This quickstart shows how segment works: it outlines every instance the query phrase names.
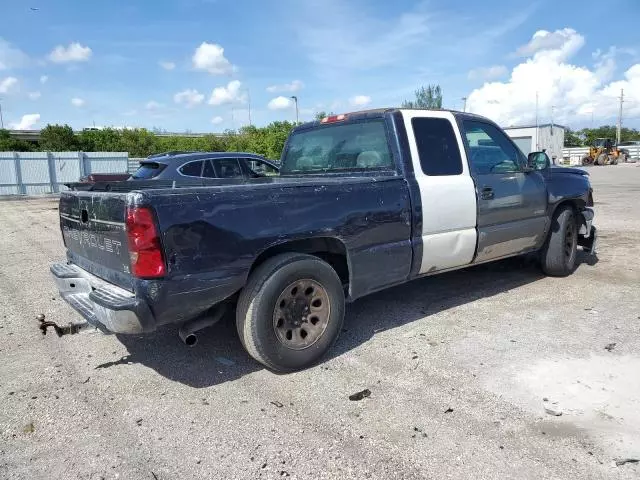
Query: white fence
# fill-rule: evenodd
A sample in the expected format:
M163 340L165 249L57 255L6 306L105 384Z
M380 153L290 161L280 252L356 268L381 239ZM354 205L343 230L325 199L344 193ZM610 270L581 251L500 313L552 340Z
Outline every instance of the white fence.
M582 165L582 158L589 153L589 147L576 147L574 148L567 148L563 149L562 157L563 157L565 163L572 165ZM629 151L629 158L634 159L640 159L640 146L635 145L633 146L625 146L619 147Z
M33 195L58 192L66 189L63 183L76 182L83 176L93 173L120 173L127 172L128 166L128 152L0 152L0 195L20 194L25 195Z

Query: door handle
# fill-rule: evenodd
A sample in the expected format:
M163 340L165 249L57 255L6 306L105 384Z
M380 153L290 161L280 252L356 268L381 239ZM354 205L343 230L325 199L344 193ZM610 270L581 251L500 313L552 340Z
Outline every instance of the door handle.
M481 193L481 199L489 200L494 198L494 193L493 188L489 187L483 187Z

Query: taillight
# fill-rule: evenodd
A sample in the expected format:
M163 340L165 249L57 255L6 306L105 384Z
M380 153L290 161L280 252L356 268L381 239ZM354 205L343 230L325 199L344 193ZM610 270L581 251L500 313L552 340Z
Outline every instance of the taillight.
M163 276L166 272L163 254L153 214L150 208L144 207L136 207L127 209L126 220L126 225L130 256L132 274L137 277L144 278L153 278Z

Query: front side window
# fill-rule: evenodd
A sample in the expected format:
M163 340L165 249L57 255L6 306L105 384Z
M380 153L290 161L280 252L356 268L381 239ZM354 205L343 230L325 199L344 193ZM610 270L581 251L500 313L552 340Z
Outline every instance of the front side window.
M423 172L427 175L432 176L458 175L462 173L462 162L459 148L452 125L447 119L439 118L421 118L415 117L411 122L418 150L418 154Z
M521 166L527 163L522 153L509 139L505 134L492 124L470 120L463 120L465 133L464 137L469 153L471 167L477 174L490 174L511 173L521 171Z
M353 170L388 169L393 168L393 160L388 145L384 121L379 119L360 122L341 124L333 124L295 133L289 138L286 154L280 172L282 174L297 174L331 172L340 172Z
M252 176L256 177L273 176L278 175L278 170L271 166L271 165L261 161L250 158L246 159L246 164Z
M214 159L214 165L215 169L219 178L235 178L242 177L242 171L240 167L239 163L237 159Z
M203 162L201 161L195 161L184 164L179 170L182 175L196 177L201 177L202 170L202 166Z

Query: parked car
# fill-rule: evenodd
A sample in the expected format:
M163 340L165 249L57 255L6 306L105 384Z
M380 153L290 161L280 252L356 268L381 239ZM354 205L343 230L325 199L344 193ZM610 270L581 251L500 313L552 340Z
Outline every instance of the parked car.
M231 178L235 179L254 178L277 174L278 170L277 166L263 157L255 154L236 152L170 152L165 154L154 155L140 162L140 168L131 176L131 180L178 180L198 178Z
M78 182L68 182L64 184L67 187L72 190L92 190L98 184L108 185L114 182L119 182L128 180L132 176L128 173L93 173L88 175L81 177Z
M384 109L332 116L294 128L285 145L279 176L255 178L236 184L213 180L210 186L138 189L132 180L128 192L63 192L60 199L60 222L68 260L50 267L62 297L85 318L86 322L63 326L46 322L40 328L54 327L60 336L94 326L105 332L137 335L167 324L178 324L180 337L189 345L196 344L198 330L217 321L235 307L237 329L241 342L252 357L275 371L294 371L316 363L340 334L346 302L417 278L528 253L538 253L543 272L555 276L567 276L575 269L578 245L593 254L596 247L592 190L587 172L581 169L553 167L544 151L531 153L528 159L496 124L477 115L439 110ZM152 160L173 175L175 170L212 157L200 154L177 159ZM203 173L199 164L192 174Z
M94 183L99 182L111 182L128 180L131 175L128 173L93 173L86 176L80 178L80 182Z

